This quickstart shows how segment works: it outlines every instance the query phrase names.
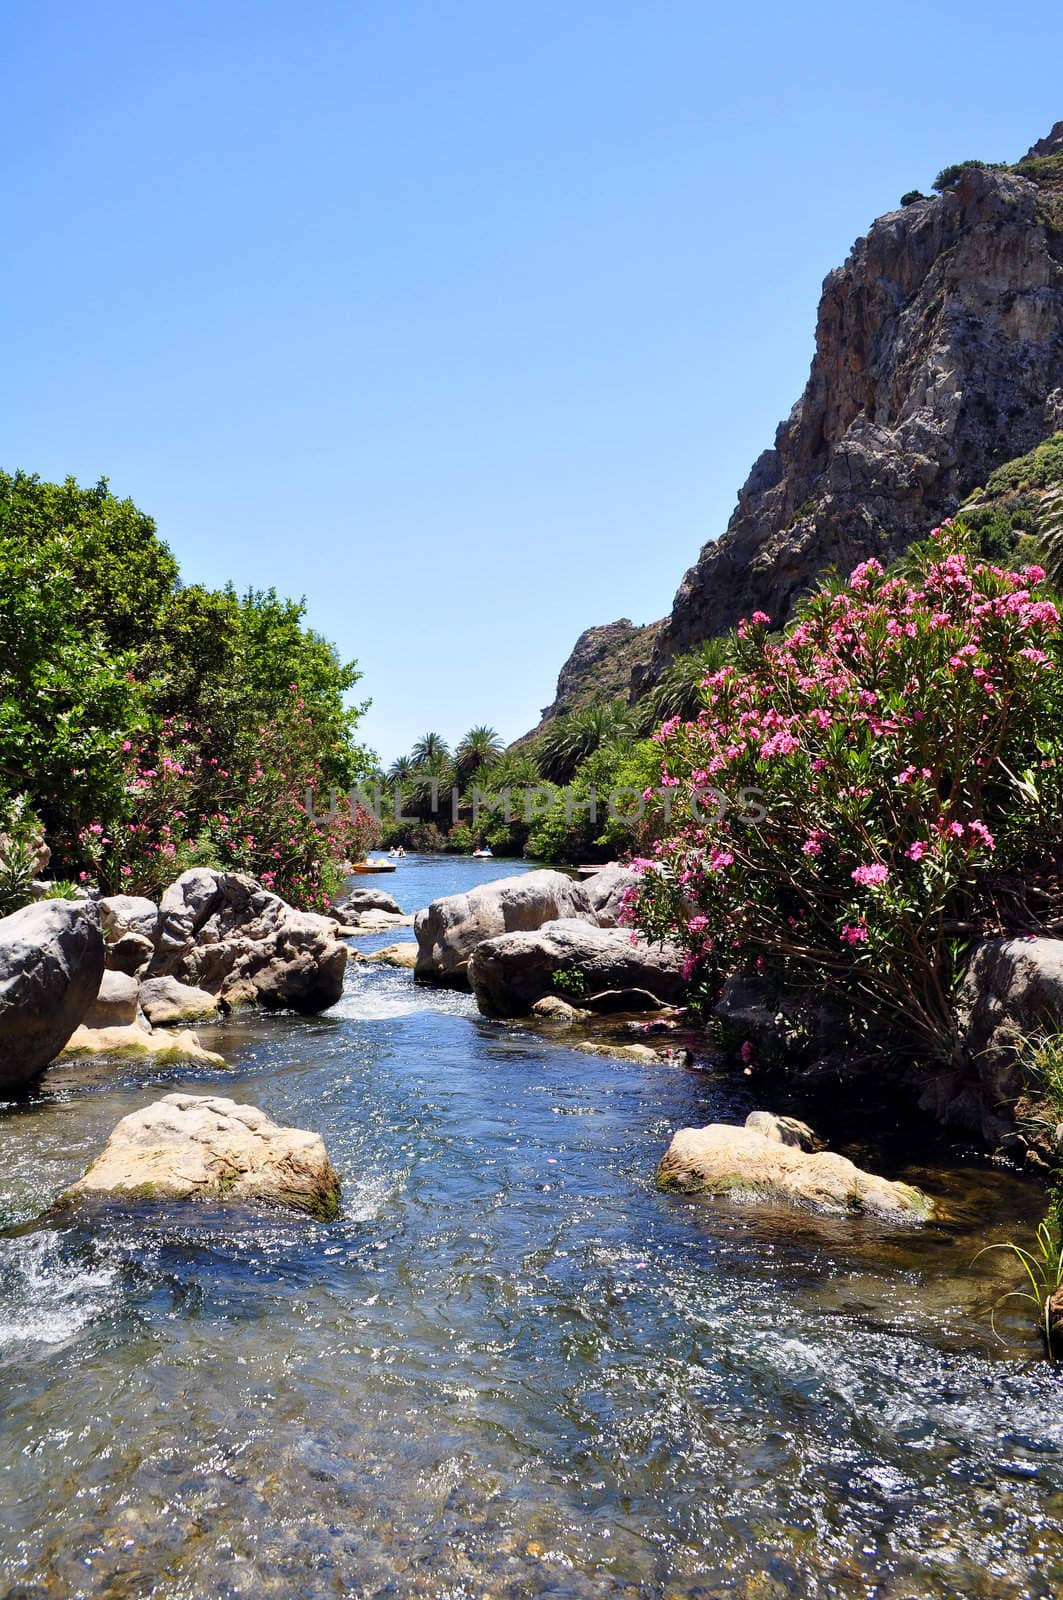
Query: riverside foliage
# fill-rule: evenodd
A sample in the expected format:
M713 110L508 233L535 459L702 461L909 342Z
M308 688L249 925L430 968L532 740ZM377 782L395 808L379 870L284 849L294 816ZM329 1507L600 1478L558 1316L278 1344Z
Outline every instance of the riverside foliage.
M339 879L338 860L370 841L369 818L348 808L322 824L311 821L302 806L307 788L348 787L362 779L371 763L355 737L359 712L346 698L361 676L353 663L342 663L332 645L304 625L305 607L268 591L211 590L181 582L176 562L149 517L106 485L50 484L23 473L0 474L0 810L27 803L44 825L57 875L115 890L154 894L192 863L234 867L253 873L299 906L324 907Z
M964 528L945 525L890 575L874 559L857 566L847 581L822 584L781 638L761 612L739 628L732 661L704 679L704 709L694 721L668 720L658 732L664 783L673 787L675 827L639 863L644 877L631 914L647 934L678 937L687 945L689 974L711 995L728 972L759 973L787 991L824 997L858 1029L869 1023L928 1057L954 1059L962 1050L953 997L968 945L977 932L980 890L992 871L1021 870L1063 835L1063 749L1060 745L1060 618L1037 565L1015 572L976 558ZM742 790L759 791L756 809L735 803Z

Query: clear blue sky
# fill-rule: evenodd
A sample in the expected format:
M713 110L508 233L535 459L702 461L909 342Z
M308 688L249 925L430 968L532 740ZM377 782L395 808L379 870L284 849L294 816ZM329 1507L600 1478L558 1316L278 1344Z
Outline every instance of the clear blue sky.
M429 727L452 739L484 720L513 738L533 723L577 634L589 623L662 616L702 542L722 530L746 472L805 383L820 281L872 219L956 158L1015 158L1063 114L1063 12L1057 4L1027 6L1020 18L990 4L758 4L387 0L57 4L27 0L4 7L1 116L4 175L2 465L93 482L102 473L155 517L189 579L306 594L312 623L360 661L374 706L364 732L388 760Z

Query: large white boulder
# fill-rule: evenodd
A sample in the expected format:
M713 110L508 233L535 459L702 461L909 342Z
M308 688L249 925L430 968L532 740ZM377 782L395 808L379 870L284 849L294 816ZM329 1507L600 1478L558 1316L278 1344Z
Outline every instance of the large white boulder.
M465 988L469 961L474 950L483 942L511 932L535 930L558 918L577 919L593 925L597 919L583 886L560 872L545 869L493 881L466 893L442 897L417 913L414 924L419 950L415 973L418 979Z
M103 1150L84 1175L65 1192L64 1201L84 1198L202 1200L284 1205L327 1220L338 1211L339 1181L318 1134L278 1125L258 1108L225 1098L174 1093L120 1120Z
M928 1220L934 1213L933 1201L918 1189L868 1173L836 1152L812 1152L798 1143L785 1142L778 1129L767 1133L756 1126L713 1125L682 1129L675 1134L657 1170L657 1182L662 1188L688 1194L711 1194L740 1199L777 1201L829 1214L864 1214L915 1222Z

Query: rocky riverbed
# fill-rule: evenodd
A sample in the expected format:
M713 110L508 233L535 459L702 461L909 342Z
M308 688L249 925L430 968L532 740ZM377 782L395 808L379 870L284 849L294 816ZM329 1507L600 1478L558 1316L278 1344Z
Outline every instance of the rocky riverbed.
M1028 1226L1043 1204L1037 1185L983 1161L906 1165L882 1148L841 1152L932 1195L948 1218L920 1226L661 1192L654 1173L677 1128L742 1123L757 1101L704 1056L643 1059L578 1050L587 1030L536 1018L487 1021L465 991L419 985L403 967L350 960L339 1003L314 1018L241 1011L195 1028L225 1067L65 1060L0 1118L0 1357L5 1404L0 1430L0 1591L82 1596L318 1595L815 1596L1025 1597L1054 1595L1063 1554L1063 1419L1058 1386L1022 1311L989 1322L1012 1273L999 1255L970 1265L978 1248ZM279 1126L321 1133L342 1188L335 1222L225 1202L50 1206L99 1154L119 1121L174 1092L256 1105ZM389 885L406 910L515 869L507 864L409 858ZM365 953L396 943L390 928L351 939Z

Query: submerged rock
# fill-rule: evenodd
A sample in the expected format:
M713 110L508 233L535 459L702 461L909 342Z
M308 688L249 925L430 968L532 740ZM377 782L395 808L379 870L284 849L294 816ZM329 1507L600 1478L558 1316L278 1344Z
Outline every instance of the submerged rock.
M560 917L595 924L597 919L583 886L563 874L552 870L540 870L487 883L468 893L442 897L417 913L414 924L419 947L416 975L420 979L463 988L468 982L468 964L474 950L485 941L515 932L536 930Z
M140 987L140 1004L149 1022L155 1027L214 1020L218 1018L221 1008L218 997L200 988L187 985L172 977L148 978Z
M918 1189L865 1172L840 1154L825 1151L814 1154L753 1128L714 1124L706 1127L681 1129L675 1135L657 1170L657 1181L661 1188L689 1194L701 1193L786 1202L830 1214L866 1214L907 1221L926 1221L934 1215L934 1203Z
M570 1025L575 1022L584 1020L591 1014L587 1011L575 1006L558 996L551 994L537 1000L531 1008L531 1014L539 1020Z
M320 1012L340 1000L348 954L347 946L338 938L332 918L298 911L245 875L200 868L185 873L162 895L160 935L150 977L171 976L220 997L230 1007L253 1004L308 1013Z
M128 1025L93 1027L81 1026L72 1034L59 1059L64 1060L91 1057L105 1057L133 1061L148 1058L161 1065L190 1064L224 1068L227 1064L223 1057L204 1048L195 1033L190 1030L152 1032L140 1023Z
M20 1087L32 1081L59 1053L88 1012L99 991L104 971L104 944L99 911L93 902L45 899L0 920L0 1090Z
M676 1048L657 1049L641 1043L594 1041L580 1041L572 1047L583 1053L632 1061L645 1064L683 1066L689 1064L691 1054L684 1049Z
M221 1097L172 1094L120 1120L100 1155L62 1197L66 1200L85 1198L204 1200L285 1205L327 1220L337 1215L340 1185L320 1135L276 1124L262 1110Z
M555 991L559 977L570 992L598 996L619 991L645 991L652 1006L681 999L684 987L682 972L684 954L677 946L651 944L623 929L599 928L596 924L574 919L550 921L536 931L508 933L479 944L469 964L468 973L480 1010L486 1015L500 1017L526 1015L538 999Z

